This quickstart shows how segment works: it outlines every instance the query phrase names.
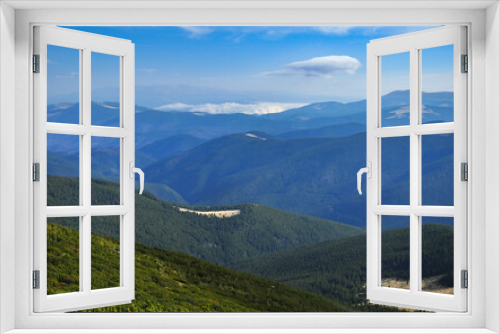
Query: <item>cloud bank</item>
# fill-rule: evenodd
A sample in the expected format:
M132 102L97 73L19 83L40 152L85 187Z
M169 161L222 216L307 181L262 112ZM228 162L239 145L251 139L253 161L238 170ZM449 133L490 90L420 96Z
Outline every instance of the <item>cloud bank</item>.
M213 114L226 114L239 113L259 115L273 113L278 113L289 109L301 107L307 104L302 103L290 103L268 102L247 103L247 104L232 102L224 102L226 103L214 104L210 103L204 104L192 105L181 103L174 103L161 106L155 109L165 111L174 111L199 112Z
M351 74L355 74L356 70L361 67L361 63L355 58L348 56L327 56L323 57L317 57L302 61L295 62L285 65L285 69L261 73L262 75L269 76L294 76L317 77L330 77L336 74L344 73Z

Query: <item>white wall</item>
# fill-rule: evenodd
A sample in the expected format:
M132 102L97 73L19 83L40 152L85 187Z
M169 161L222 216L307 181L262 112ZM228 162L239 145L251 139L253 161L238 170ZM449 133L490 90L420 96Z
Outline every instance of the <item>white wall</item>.
M472 219L478 233L472 233L474 249L471 258L471 279L479 283L471 294L473 316L440 315L419 321L418 315L386 316L382 314L366 317L360 322L349 316L311 316L308 323L302 315L272 317L276 328L311 326L315 328L343 327L376 328L392 327L399 328L401 324L416 323L415 328L437 327L444 323L454 327L484 327L485 294L488 302L488 326L499 332L500 289L498 285L500 272L499 245L494 242L499 240L500 204L500 177L498 169L500 162L499 108L500 104L499 23L498 5L489 9L486 28L484 11L426 10L363 10L302 10L236 11L214 10L102 10L98 11L82 10L17 11L16 80L16 146L18 150L15 155L11 148L13 131L7 124L14 112L0 104L0 133L0 195L13 196L12 180L7 179L12 169L11 161L16 158L16 207L17 273L16 324L22 328L34 328L40 326L48 328L92 327L97 328L134 328L138 322L138 315L117 316L112 324L104 317L95 317L89 322L88 317L69 318L53 320L57 315L47 317L28 317L32 292L28 289L32 267L29 262L30 228L32 221L30 214L30 147L31 135L30 124L31 110L29 102L30 84L29 77L30 63L29 22L53 23L58 22L88 24L104 22L119 24L169 23L182 24L204 23L253 24L272 22L279 24L322 22L326 24L333 22L340 23L364 22L368 24L380 22L458 22L473 22L472 37L473 45L472 72L475 91L470 129L474 138L473 151L476 156L470 175L474 179ZM259 327L268 326L270 317L256 315L249 317L234 315L195 316L183 317L172 315L167 322L169 327L193 326L200 328L216 328ZM6 319L5 326L12 325L12 280L10 275L0 283L2 303L0 307L1 320ZM488 56L488 100L485 99L484 32L485 27L490 34L488 47L495 49ZM12 92L14 75L1 73L0 90L2 102L9 105L4 92ZM496 255L497 264L488 267L488 276L485 283L484 266L484 235L488 235L488 251ZM12 217L2 209L10 210L9 205L4 204L0 209L1 234L14 226ZM486 124L492 139L487 142L488 147L494 151L487 159L493 163L489 171L485 169L484 159L485 141L484 136ZM162 317L144 317L143 321L153 328L163 328L166 323ZM3 240L0 235L1 248L0 255L11 255L12 240ZM485 222L485 202L492 214L488 217L490 226L486 234L483 227ZM2 273L13 273L13 263L0 263ZM0 66L7 60L0 57ZM485 188L489 195L485 201ZM0 197L1 201L13 198ZM7 72L13 67L5 66ZM7 52L2 43L3 53ZM11 138L7 142L2 138ZM489 173L486 180L485 171Z
M500 123L500 12L500 7L498 2L487 9L486 24L486 118L486 152L486 174L488 182L486 184L486 217L491 220L486 225L486 254L500 254L500 246L497 241L500 233L500 174L499 170L500 162L500 133L499 129ZM486 327L496 332L500 332L500 287L499 283L500 271L500 255L495 264L486 266L486 304L490 307L486 307Z
M0 124L0 255L0 259L5 259L4 254L14 254L14 240L13 236L15 223L14 210L15 185L14 180L15 152L13 144L15 135L14 131L15 123L14 87L15 53L15 11L8 5L0 2ZM0 262L0 307L0 333L14 328L14 303L15 299L14 290L15 283L14 278L14 260L11 256L9 260Z

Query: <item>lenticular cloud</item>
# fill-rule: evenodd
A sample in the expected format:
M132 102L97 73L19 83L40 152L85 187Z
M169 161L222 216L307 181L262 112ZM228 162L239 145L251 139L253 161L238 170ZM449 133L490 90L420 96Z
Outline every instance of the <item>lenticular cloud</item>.
M263 73L263 75L270 76L295 76L318 77L330 77L336 74L344 73L351 74L355 74L356 71L362 64L355 58L348 56L326 56L324 57L317 57L302 61L295 62L285 65L285 69Z

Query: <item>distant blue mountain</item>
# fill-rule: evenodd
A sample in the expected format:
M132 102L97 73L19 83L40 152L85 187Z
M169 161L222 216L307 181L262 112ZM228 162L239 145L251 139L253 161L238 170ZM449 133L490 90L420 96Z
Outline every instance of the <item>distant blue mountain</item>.
M315 103L298 108L287 110L283 112L275 114L269 114L261 116L267 119L295 121L305 123L311 123L315 119L323 119L334 118L338 121L335 125L345 124L350 122L366 124L366 100L347 103L329 102ZM382 111L382 120L383 126L393 126L406 125L408 121L409 111L410 90L403 90L401 91L395 91L383 96L381 101ZM423 118L423 122L426 123L440 121L453 121L453 92L444 92L430 93L422 92Z
M357 195L355 174L366 162L366 136L364 132L366 119L366 100L349 103L328 102L317 103L276 114L261 115L229 114L218 115L186 112L168 112L136 107L136 164L145 170L147 182L154 184L151 190L164 199L199 205L228 205L253 202L364 227L366 214L365 197ZM425 185L422 190L423 202L434 205L453 205L453 135L437 135L424 138L426 148L422 152L422 175ZM395 138L384 142L383 152L390 152L383 160L383 168L390 168L390 173L384 173L382 199L389 204L407 204L408 198L408 140ZM49 175L78 176L78 136L48 136ZM119 168L119 148L105 137L93 141L92 157L93 177L117 181ZM408 123L409 91L396 91L382 97L382 121L384 126L396 126ZM453 93L440 93L423 93L423 122L428 123L453 120ZM110 103L92 103L92 122L96 125L116 125L117 105ZM78 104L48 106L48 120L52 122L78 122ZM397 226L399 222L388 219L388 226Z
M180 134L158 140L144 146L136 151L136 165L145 167L152 163L180 152L186 151L199 145L204 142L204 140L187 134Z
M338 221L364 228L366 217L366 197L358 195L356 188L356 172L366 164L366 137L364 133L347 137L335 138L308 138L285 140L255 132L228 135L207 142L195 148L158 162L144 169L149 181L166 185L175 190L192 205L228 205L247 202L257 203ZM422 190L422 197L427 204L440 205L453 205L453 135L438 135L425 145L422 158L423 162L422 175L425 185ZM382 168L387 172L383 174L382 200L386 204L406 204L409 199L409 146L402 137L383 144ZM387 218L384 227L397 227L400 222Z
M188 112L162 111L136 106L136 147L140 148L162 139L180 135L187 135L206 140L212 139L232 133L239 133L251 131L260 131L275 135L283 134L288 132L323 128L327 126L338 126L350 123L366 124L366 100L348 103L330 102L314 103L300 108L292 109L280 113L263 115L233 114L211 114L199 112ZM409 106L409 91L396 91L382 97L382 120L383 126L395 126L408 124ZM436 93L424 93L422 95L424 123L448 121L453 120L453 93L448 92ZM92 125L115 126L119 123L119 107L117 103L105 102L92 102ZM78 123L79 105L67 103L48 106L48 122ZM51 141L48 148L53 151L68 151L68 140ZM337 135L333 134L334 138L343 135L351 135L359 132L358 127L348 132L347 127ZM307 137L312 136L308 131L302 133Z
M92 159L92 179L102 179L115 182L119 182L120 158L120 151L118 147L101 147L92 149L91 161ZM55 176L79 177L79 153L53 152L48 150L47 155L47 174ZM187 204L187 202L174 190L165 185L152 183L146 178L145 189L153 193L162 199L173 202ZM136 153L136 159L140 161L147 161L143 153ZM140 188L137 180L136 182L136 188ZM64 192L69 189L63 189Z
M353 135L353 134L366 132L366 125L358 123L347 123L339 125L331 125L323 127L311 129L304 130L300 130L288 132L276 135L276 137L283 139L315 138L328 138L343 137Z
M452 122L454 118L454 97L452 92L444 92L430 93L422 92L422 111L421 115L423 123L448 122ZM409 125L409 109L410 93L408 89L403 91L395 91L382 97L381 103L382 109L382 126L392 126Z

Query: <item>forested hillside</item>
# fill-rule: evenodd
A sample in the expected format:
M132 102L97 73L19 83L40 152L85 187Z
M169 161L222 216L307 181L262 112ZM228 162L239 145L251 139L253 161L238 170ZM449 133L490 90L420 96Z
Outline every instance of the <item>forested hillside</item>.
M135 269L136 285L135 300L130 304L89 310L86 312L339 312L350 311L350 309L324 297L309 293L275 282L249 274L233 271L187 255L158 249L136 244L136 265ZM71 228L48 223L48 292L52 294L68 291L78 291L78 232ZM111 286L119 286L119 276L113 264L119 261L119 253L115 251L120 246L117 239L93 235L92 240L93 264L92 269L92 281Z
M268 278L290 286L326 297L346 306L342 310L373 311L394 310L369 304L365 300L365 287L366 239L361 230L337 223L250 204L217 208L221 210L234 209L241 210L241 214L228 218L215 218L188 212L180 212L179 208L170 203L160 200L149 194L137 197L136 241L140 244L158 244L158 248L173 249L237 269ZM426 223L423 227L424 241L424 277L438 277L438 284L444 287L452 286L453 256L449 251L453 244L453 227ZM384 276L399 280L408 280L408 229L398 229L383 232L384 245L382 251L384 255ZM53 255L59 258L56 263L63 263L65 269L61 271L63 276L55 278L54 289L64 290L79 279L72 271L77 270L78 262L72 263L68 252L78 255L77 242L71 239L71 229L49 226L54 239L49 242ZM50 177L50 184L54 185L55 189L49 188L49 205L54 203L54 191L66 190L69 197L76 196L78 184L75 179L60 177ZM158 262L151 257L163 250L137 245L142 254L137 256L136 266L147 271L146 267ZM106 181L94 180L92 189L97 189L97 197L102 199L118 195L116 185ZM109 224L105 228L96 216L92 232L107 236L119 235L117 228ZM119 263L113 260L119 253L108 252L106 257L102 251L103 256L95 258L101 270L113 271L113 266L105 263ZM224 308L205 303L206 310L237 310L240 306L224 300ZM117 280L118 271L115 267L114 274L108 273L97 280L107 286ZM158 278L147 279L143 276L140 280L152 285L144 289L148 290L157 288ZM206 270L223 270L218 267L191 260ZM190 308L181 300L177 300L178 305L168 310L184 310ZM107 247L108 238L99 239L93 247ZM200 288L192 292L203 297L212 292ZM162 306L146 303L149 310L167 310ZM122 306L114 310L142 310L145 305L129 308ZM320 242L326 238L322 231L329 231L330 237L339 239ZM207 210L207 207L189 207L190 210ZM175 258L188 256L164 252ZM197 276L204 277L212 274L197 272ZM62 218L56 223L69 226ZM185 282L177 280L182 288ZM70 243L64 247L60 243Z
M361 310L367 310L365 289L366 275L366 234L339 240L328 241L296 248L269 255L231 264L233 268L268 278L307 291L325 296L346 305L351 305ZM431 223L423 225L423 253L422 257L423 269L423 278L437 277L439 285L444 288L453 287L453 227ZM383 231L382 236L383 243L382 250L382 274L384 278L391 278L402 281L408 281L409 265L409 228Z
M145 193L141 196L136 195L136 242L149 246L185 253L218 264L223 264L316 242L353 236L363 233L361 229L328 220L288 212L256 204L243 204L235 206L209 208L212 210L240 210L241 214L227 218L220 218L205 216L179 210L179 205L161 200L149 193ZM48 205L78 203L78 180L72 178L48 176ZM119 189L116 184L102 180L94 180L92 184L92 204L119 203ZM116 231L110 230L107 236L113 236Z

